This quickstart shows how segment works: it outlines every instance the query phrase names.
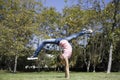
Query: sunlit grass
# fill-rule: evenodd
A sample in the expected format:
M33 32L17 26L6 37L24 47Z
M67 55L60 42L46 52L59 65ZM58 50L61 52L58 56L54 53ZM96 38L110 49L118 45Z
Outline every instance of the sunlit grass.
M21 72L13 73L9 73L4 71L0 71L0 80L66 80L64 77L64 72L29 72L29 73L27 72L23 72L25 73ZM91 73L83 72L70 72L70 76L71 76L69 80L120 80L120 72L116 73L118 72L115 73L112 73L108 74L103 72L95 73L89 72Z

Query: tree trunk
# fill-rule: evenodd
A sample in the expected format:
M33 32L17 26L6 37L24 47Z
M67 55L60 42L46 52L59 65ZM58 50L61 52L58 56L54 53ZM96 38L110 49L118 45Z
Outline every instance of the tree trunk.
M37 62L38 66L37 64L38 68L38 72L40 72L40 59L38 59L38 64Z
M108 64L107 73L110 73L111 71L112 60L112 56L113 52L112 54L113 50L113 44L111 44L110 47L109 59Z
M87 64L87 72L89 72L90 64L90 59Z
M93 72L97 72L94 70L96 69L96 65L94 63L93 68Z
M17 61L18 57L19 56L15 55L15 59L14 70L13 72L15 73L17 68Z
M10 56L6 59L8 59L7 63L8 71L12 72L11 64L11 60Z
M120 0L113 0L113 5L115 6L114 9L113 20L111 32L113 33L113 32L115 28L116 26L117 28L117 16L118 12L117 14L119 8L119 4ZM112 54L113 50L113 45L112 42L110 48L109 59L107 73L109 73L111 72L112 59L112 56L113 52Z

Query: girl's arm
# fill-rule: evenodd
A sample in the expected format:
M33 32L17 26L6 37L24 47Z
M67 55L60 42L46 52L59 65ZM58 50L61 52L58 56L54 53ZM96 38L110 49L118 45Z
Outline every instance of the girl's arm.
M63 59L65 59L65 76L68 80L70 76L69 73L69 62L67 57Z

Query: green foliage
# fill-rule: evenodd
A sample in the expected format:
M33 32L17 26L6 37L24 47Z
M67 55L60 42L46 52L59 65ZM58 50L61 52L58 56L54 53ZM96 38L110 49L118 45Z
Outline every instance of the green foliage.
M2 44L7 46L1 46L6 48L5 50L9 49L8 50L6 53L10 54L11 53L16 53L18 50L20 54L20 51L24 49L25 46L24 46L27 42L28 41L27 37L31 37L30 36L32 32L32 28L31 23L32 25L32 20L31 15L32 17L32 12L30 13L29 11L19 10L21 9L17 8L18 6L17 4L19 3L15 2L16 4L15 3L13 7L12 5L12 8L8 10L3 9L4 10L0 10L4 12L5 11L6 13L4 16L4 18L6 19L2 20L1 24L4 25L0 27L4 27L2 29L2 36L0 37L5 36L1 39L5 39L1 41L6 41ZM6 8L7 9L7 7L8 6L9 8L9 3L8 5L7 4Z
M0 23L0 27L1 29L0 34L1 32L0 37L0 55L3 55L11 57L12 58L7 58L14 61L12 57L13 56L22 56L20 55L24 56L29 53L25 53L30 50L29 49L26 45L28 44L30 38L37 26L33 26L35 25L34 20L35 11L33 12L32 8L29 7L29 8L23 6L22 3L25 3L19 0L13 1L14 0L10 0L6 1L1 1L4 3L0 5L3 6L0 11L5 15L1 15L3 18ZM10 62L9 60L8 64ZM14 63L13 61L12 63ZM26 50L27 49L29 50Z
M69 32L69 33L73 34L71 33L80 31L83 26L83 19L82 18L84 17L83 14L84 11L81 10L80 6L71 6L73 7L68 8L70 7L66 7L63 11L64 14L63 15L62 23L63 23L69 26L68 30Z
M37 21L39 24L39 29L43 36L46 36L43 38L47 38L52 37L48 35L49 34L55 34L54 38L55 36L56 38L58 34L59 36L59 30L57 33L56 28L59 28L60 27L60 23L61 15L57 12L56 11L54 8L50 7L51 8L44 8L39 15L38 13L36 18L37 20ZM47 35L46 34L47 32Z

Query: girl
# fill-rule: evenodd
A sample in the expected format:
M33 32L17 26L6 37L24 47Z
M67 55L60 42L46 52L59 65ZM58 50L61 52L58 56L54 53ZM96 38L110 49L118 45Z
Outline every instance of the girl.
M64 60L65 66L65 76L68 80L70 76L69 75L69 63L68 59L71 57L72 53L72 47L69 42L71 40L78 37L79 36L81 36L85 34L89 34L93 32L92 31L91 29L87 30L85 29L81 31L82 32L76 33L74 34L64 38L50 39L45 40L41 42L40 46L38 47L33 55L34 56L32 56L26 59L31 60L38 59L38 57L37 57L42 48L47 44L55 44L60 46L61 48L62 46L63 52L59 57L63 62Z

